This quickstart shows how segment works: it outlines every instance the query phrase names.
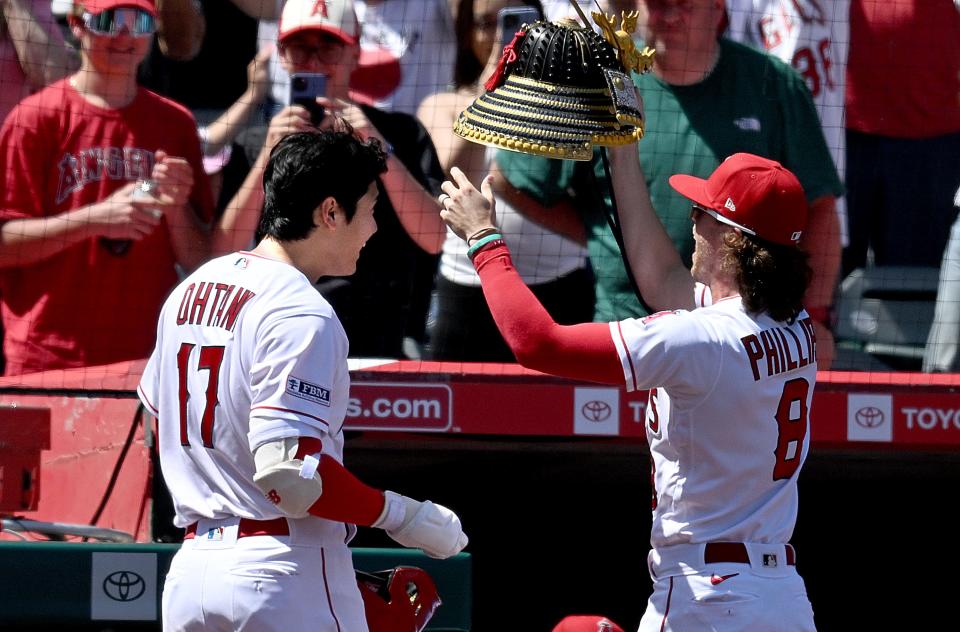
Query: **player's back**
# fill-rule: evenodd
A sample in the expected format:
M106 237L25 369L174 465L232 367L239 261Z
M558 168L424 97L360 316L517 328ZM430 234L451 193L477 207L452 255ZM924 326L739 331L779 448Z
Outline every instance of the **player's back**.
M808 448L808 413L816 376L815 346L809 317L790 324L747 314L738 299L728 299L711 307L660 317L625 333L635 364L638 388L653 387L647 408L647 435L654 465L655 501L652 540L654 546L709 541L761 542L788 542L798 513L796 480Z
M252 481L255 467L251 449L250 422L252 408L269 408L272 393L289 391L282 365L267 359L295 354L312 329L328 328L334 348L328 350L333 363L342 358L342 366L335 367L336 384L328 385L346 393L350 377L346 368L347 340L335 313L303 274L289 264L243 252L217 258L203 265L175 288L163 306L157 330L157 344L140 384L141 397L158 414L161 466L177 512L176 525L183 527L199 519L235 516L259 519L279 518L281 514ZM343 419L343 411L334 406L325 422L338 431ZM324 442L325 451L342 460L342 442L338 439ZM296 424L298 418L279 408L270 412L286 424ZM277 323L292 321L301 335L291 337L289 324L278 328Z

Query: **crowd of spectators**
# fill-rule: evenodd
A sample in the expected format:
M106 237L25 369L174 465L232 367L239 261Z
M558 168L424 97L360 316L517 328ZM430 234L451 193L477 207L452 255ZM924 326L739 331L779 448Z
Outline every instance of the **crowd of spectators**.
M585 163L543 159L474 145L451 133L454 119L481 91L500 60L502 41L496 15L505 7L530 5L549 20L577 15L566 0L93 0L0 0L0 166L5 184L0 199L0 286L6 375L143 358L152 345L156 312L178 277L208 258L253 244L262 201L260 182L271 147L293 131L348 124L360 137L378 139L390 155L375 213L379 230L365 245L356 276L318 279L316 287L333 304L349 336L351 356L508 362L513 359L494 326L461 241L447 234L439 218L438 185L455 164L474 181L493 171L501 226L522 276L559 322L624 319L658 310L657 298L636 294L610 220L616 214L602 154ZM779 160L797 174L807 194L812 219L804 238L815 276L805 304L816 321L822 369L832 357L831 316L840 280L858 266L935 266L945 271L924 370L956 370L960 335L957 202L960 185L960 3L952 0L610 0L605 11L638 11L637 41L658 49L652 73L633 76L645 101L646 136L638 146L654 207L685 259L693 252L688 205L666 184L669 173L709 174L727 156L744 150ZM325 74L322 117L290 101L290 73ZM596 5L580 2L586 15Z

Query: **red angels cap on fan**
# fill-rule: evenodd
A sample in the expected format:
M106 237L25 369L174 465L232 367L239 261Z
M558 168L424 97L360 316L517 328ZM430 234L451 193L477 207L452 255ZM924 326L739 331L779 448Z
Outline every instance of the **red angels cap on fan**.
M782 245L797 245L807 222L807 201L802 187L795 175L778 162L747 153L737 153L724 160L707 180L688 175L677 174L670 177L669 182L676 191L705 208L709 214L719 221L770 242Z
M340 39L350 46L359 41L360 28L354 5L353 0L287 0L283 10L279 24L279 40L282 41L291 35L303 31L315 30L327 33Z
M157 14L156 8L153 0L77 0L75 4L91 14L95 15L110 9L121 8L132 8L141 9L156 18Z
M607 618L593 615L588 616L584 615L572 615L564 618L553 628L552 632L624 632L621 627Z

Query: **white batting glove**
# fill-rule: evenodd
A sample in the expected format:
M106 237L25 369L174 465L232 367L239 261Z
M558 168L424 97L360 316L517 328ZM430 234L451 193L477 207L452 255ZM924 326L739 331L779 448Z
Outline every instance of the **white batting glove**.
M410 548L420 548L428 556L439 559L445 559L458 553L467 545L468 539L456 514L446 507L427 501L422 502L385 490L385 504L382 513L372 526L384 529L390 537L403 546Z

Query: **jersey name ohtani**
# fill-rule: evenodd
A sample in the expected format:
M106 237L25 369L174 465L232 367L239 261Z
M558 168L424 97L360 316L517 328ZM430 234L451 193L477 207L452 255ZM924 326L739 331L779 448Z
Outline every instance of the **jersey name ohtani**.
M816 360L816 340L812 319L808 317L797 322L803 337L797 335L791 327L773 327L741 338L751 364L754 380L758 382L761 377L760 369L762 365L761 361L765 359L766 374L765 378L806 366Z
M177 325L197 325L219 327L232 332L242 308L255 296L254 292L240 286L219 282L204 281L188 285L184 291L177 314Z

